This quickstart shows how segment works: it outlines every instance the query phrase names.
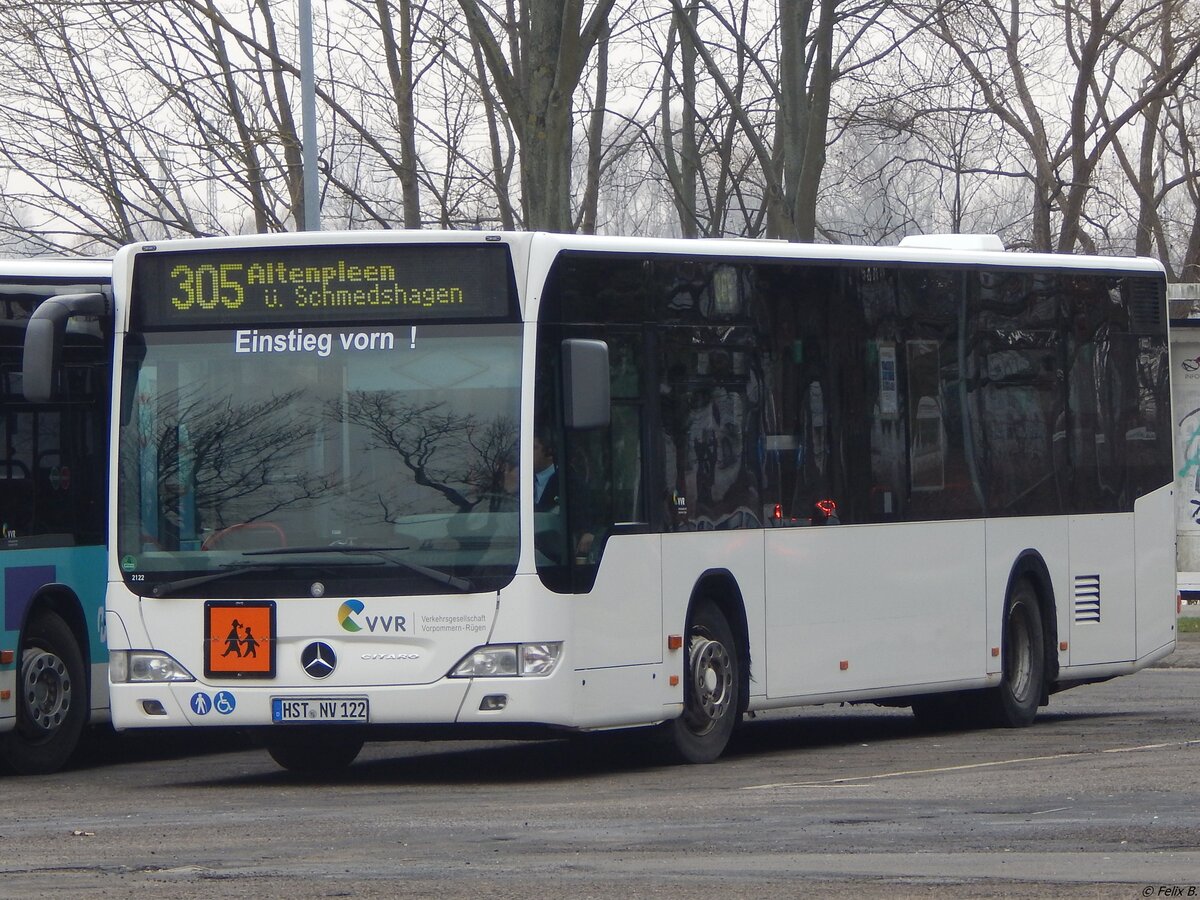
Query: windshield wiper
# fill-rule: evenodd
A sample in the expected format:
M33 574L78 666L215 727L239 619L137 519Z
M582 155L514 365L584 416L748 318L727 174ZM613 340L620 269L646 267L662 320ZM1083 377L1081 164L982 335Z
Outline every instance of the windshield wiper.
M252 571L257 572L266 572L285 569L284 565L280 563L255 562L229 563L223 565L221 571L214 572L159 584L152 589L153 596L161 597L204 584L225 579L235 575ZM241 555L252 555L263 552L288 552L284 551L247 551ZM354 565L377 565L379 564L362 562Z
M154 586L151 593L156 597L163 597L193 587L220 580L249 571L269 571L281 568L279 563L243 563L241 564L228 564L220 571L158 584Z
M360 554L373 555L404 569L455 589L461 592L470 592L474 590L473 582L436 569L398 557L392 554L409 550L409 547L395 547L345 544L339 545L300 547L292 547L247 551L243 552L243 556L315 554L327 553Z

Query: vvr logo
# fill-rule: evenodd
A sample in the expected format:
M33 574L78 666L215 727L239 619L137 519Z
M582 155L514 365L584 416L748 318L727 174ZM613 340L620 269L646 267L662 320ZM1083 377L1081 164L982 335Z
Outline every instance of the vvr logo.
M350 633L361 632L364 628L358 618L361 614L361 621L369 632L398 633L406 633L406 617L402 615L384 616L363 615L365 607L361 600L351 599L346 601L339 607L338 618L342 628Z
M355 598L342 603L338 612L338 618L342 628L349 632L358 632L362 630L362 626L358 624L354 617L358 614L363 612L364 608L364 604Z

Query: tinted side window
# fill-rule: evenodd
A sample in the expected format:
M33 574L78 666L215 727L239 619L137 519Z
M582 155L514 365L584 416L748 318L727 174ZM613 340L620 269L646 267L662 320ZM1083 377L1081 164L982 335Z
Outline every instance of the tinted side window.
M111 338L96 322L73 322L64 345L64 397L59 403L34 405L26 402L22 392L21 365L25 324L36 305L48 296L81 286L51 285L3 286L0 296L3 315L0 333L0 370L3 374L0 401L0 520L7 547L99 544L105 541L108 420Z
M1071 487L1076 506L1082 511L1131 510L1136 497L1171 481L1169 392L1167 376L1165 314L1154 320L1154 304L1162 305L1161 287L1150 278L1060 275L1060 289L1069 327L1068 352L1068 419L1067 440L1074 470ZM1152 314L1148 322L1144 311L1148 300Z
M1049 514L1068 510L1069 462L1067 447L1066 346L1063 340L1055 273L983 273L971 276L974 329L970 341L974 359L973 434L989 515Z
M803 262L596 255L565 256L556 266L544 313L564 325L556 337L637 335L614 359L614 419L623 434L644 433L646 443L606 437L607 460L649 458L643 472L612 485L613 517L640 491L648 522L667 530L901 521L1129 510L1136 497L1170 482L1172 476L1165 323L1150 316L1162 301L1159 281L1094 273ZM618 399L619 367L640 372L642 400Z
M751 332L747 329L726 329L674 327L661 330L661 346L659 399L663 452L662 479L668 493L666 522L668 530L721 530L761 526L760 478L758 460L761 382Z

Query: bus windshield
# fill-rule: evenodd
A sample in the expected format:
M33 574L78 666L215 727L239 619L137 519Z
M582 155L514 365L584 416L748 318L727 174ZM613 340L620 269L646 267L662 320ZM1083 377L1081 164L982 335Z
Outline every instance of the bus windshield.
M140 594L236 597L395 595L495 590L513 578L517 557L517 436L521 348L520 325L510 324L356 324L343 326L133 332L126 338L120 454L119 560L128 585Z

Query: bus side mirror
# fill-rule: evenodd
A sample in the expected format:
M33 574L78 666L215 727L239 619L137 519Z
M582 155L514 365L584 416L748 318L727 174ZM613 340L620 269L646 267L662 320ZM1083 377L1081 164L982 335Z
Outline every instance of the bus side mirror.
M564 423L567 428L578 430L607 427L610 422L610 381L608 348L604 340L568 339L562 342L562 368L564 383Z
M22 367L22 386L26 400L35 403L51 402L58 398L58 377L67 322L73 316L107 316L110 312L108 303L101 293L59 295L49 298L38 306L29 320L25 334Z

